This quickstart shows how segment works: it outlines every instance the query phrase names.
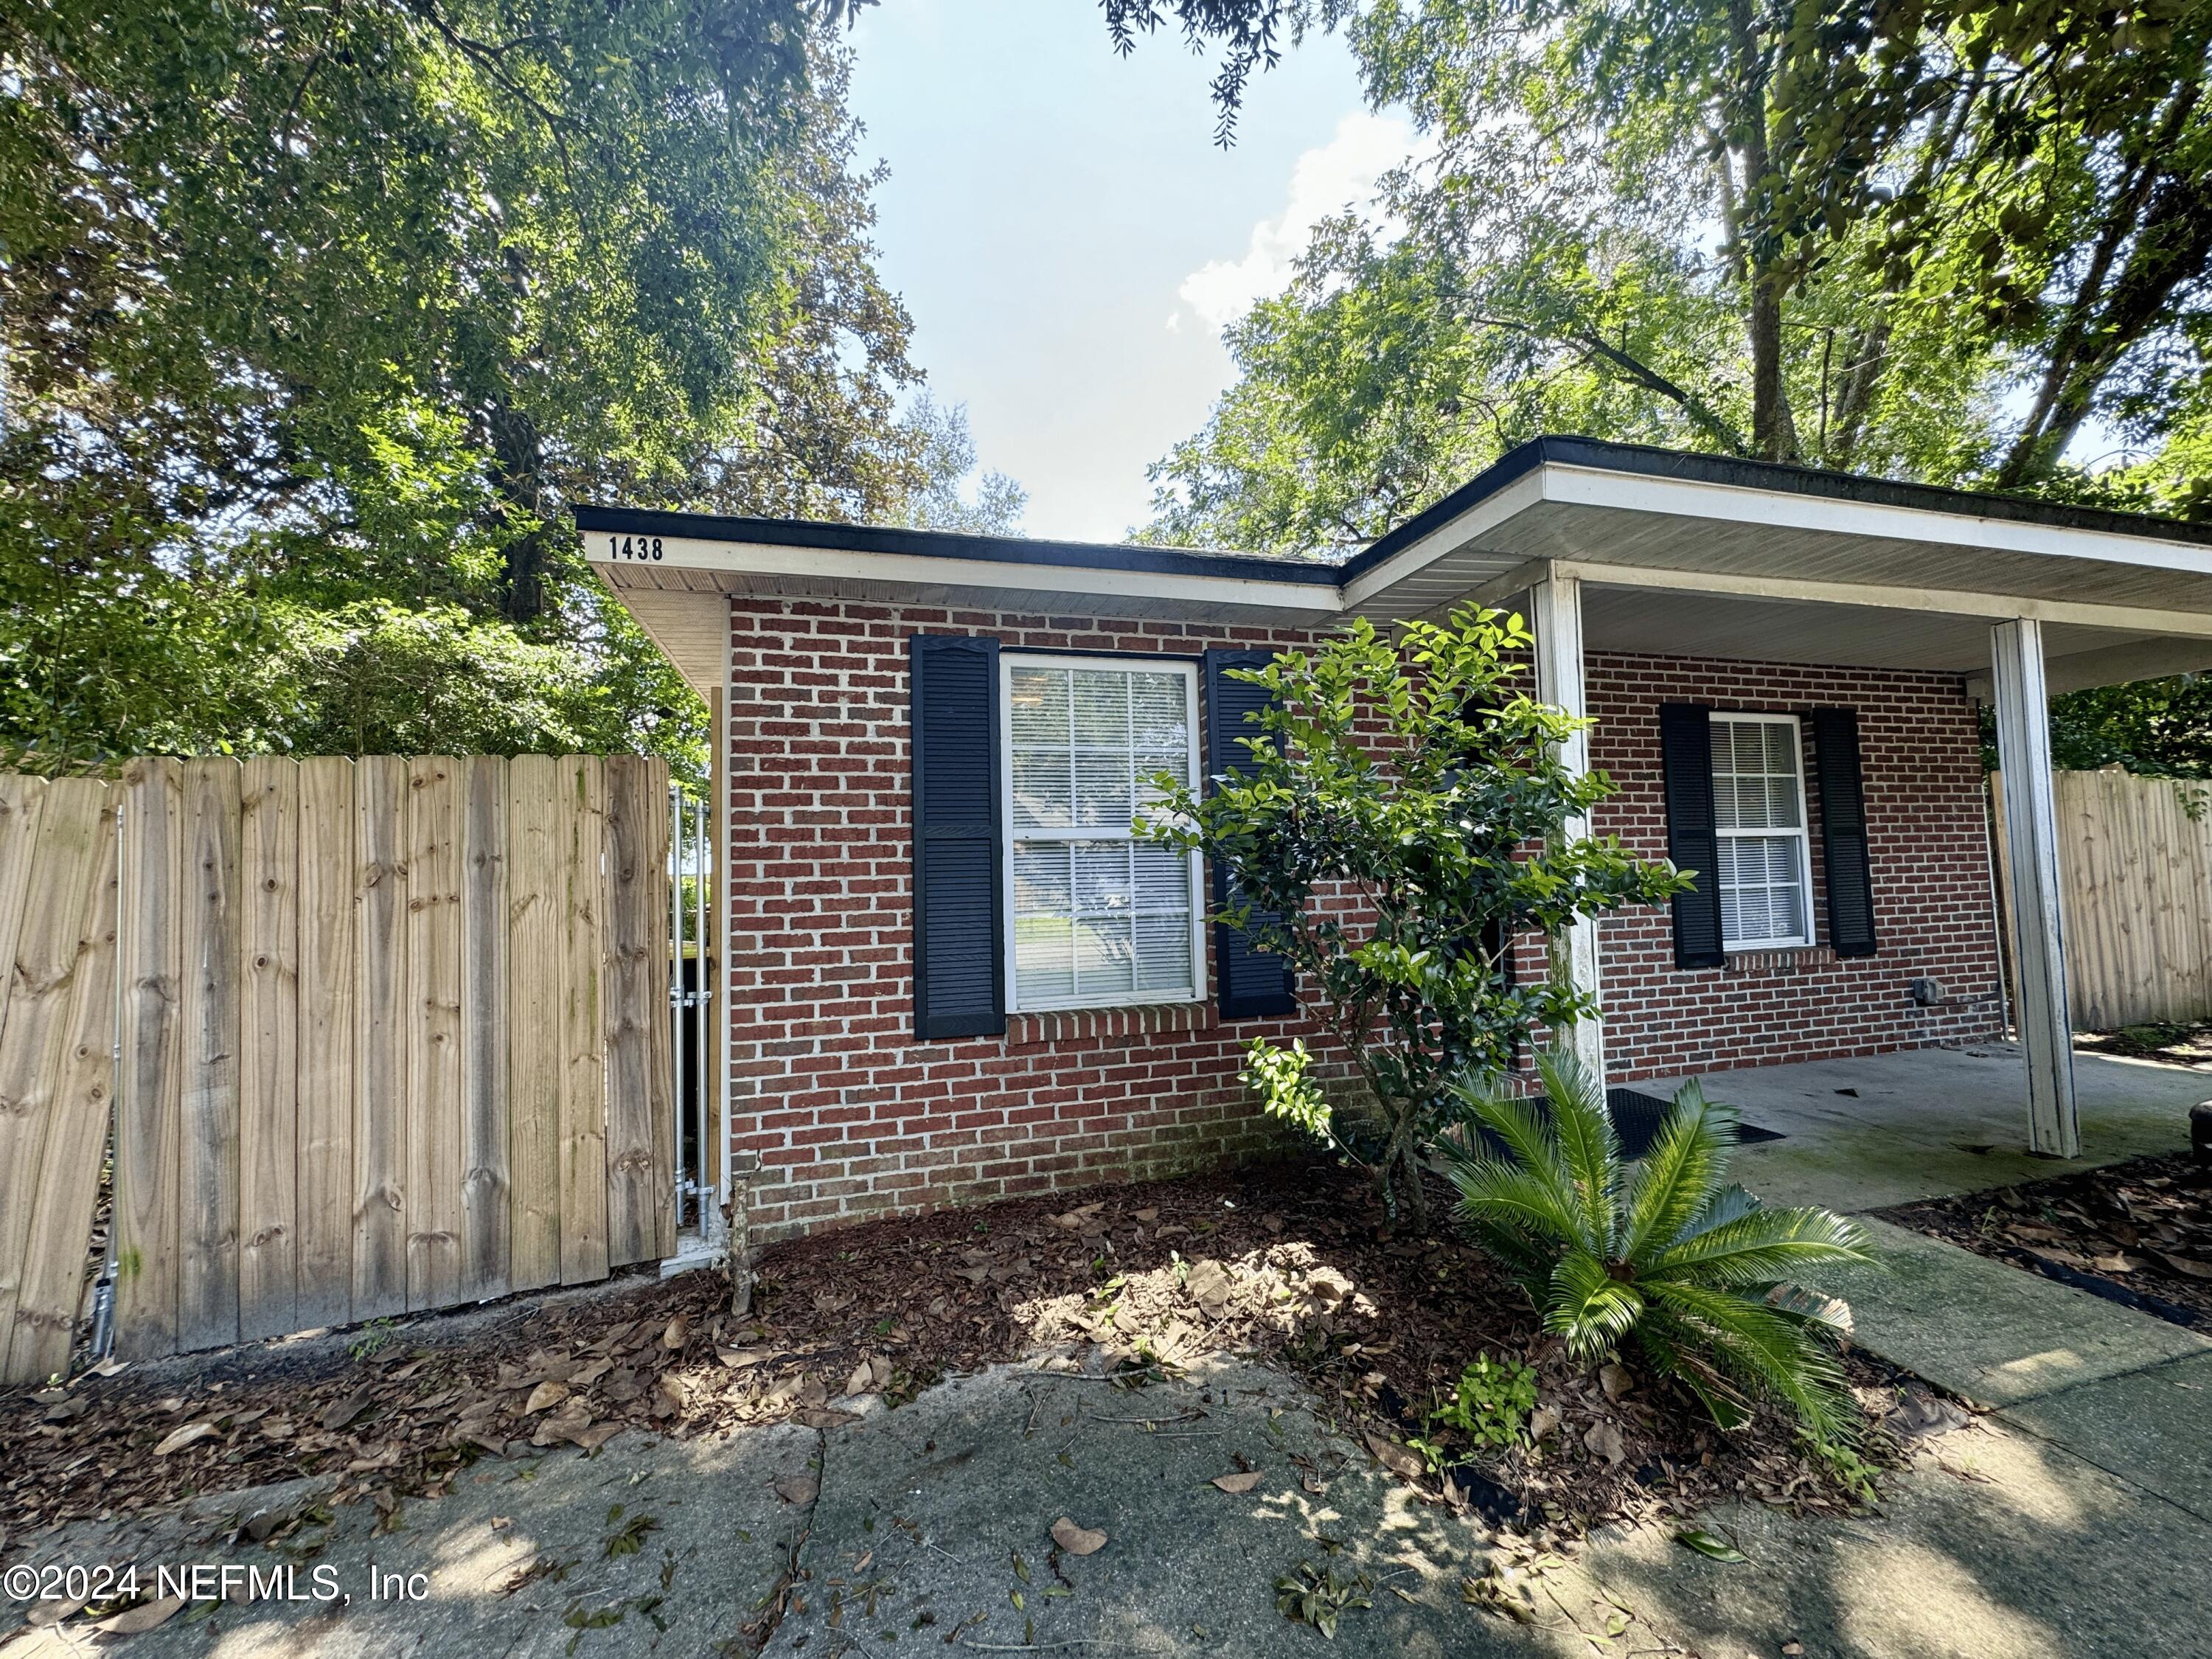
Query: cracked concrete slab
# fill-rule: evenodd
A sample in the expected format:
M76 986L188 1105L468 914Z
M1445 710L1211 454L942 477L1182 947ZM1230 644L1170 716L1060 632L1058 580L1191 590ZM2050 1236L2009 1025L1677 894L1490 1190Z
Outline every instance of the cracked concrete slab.
M1373 1578L1372 1607L1343 1612L1334 1649L1350 1655L1539 1655L1589 1650L1571 1629L1528 1630L1462 1603L1458 1585L1487 1547L1481 1532L1387 1477L1365 1449L1331 1428L1310 1393L1281 1374L1253 1365L1224 1364L1190 1378L1132 1391L1030 1368L1002 1368L937 1388L907 1407L824 1432L823 1488L799 1559L794 1602L765 1650L778 1659L884 1654L918 1638L985 1651L1075 1644L1079 1650L1162 1656L1323 1650L1317 1632L1291 1625L1276 1607L1275 1580L1304 1563L1346 1582L1361 1571ZM1085 1558L1056 1548L1049 1530L1060 1516L1108 1534L1106 1545ZM1261 1476L1248 1492L1224 1492L1212 1479L1251 1470Z
M257 1510L289 1516L328 1494L327 1480L208 1497L159 1519L76 1523L8 1557L8 1565L137 1563L149 1589L157 1566L232 1565L240 1595L228 1601L195 1599L157 1628L125 1639L132 1656L255 1659L266 1656L455 1653L528 1656L655 1652L683 1656L720 1652L781 1574L801 1510L776 1494L777 1480L804 1480L817 1451L814 1431L781 1425L684 1442L625 1433L590 1457L566 1448L526 1458L483 1461L461 1474L448 1497L404 1501L386 1532L367 1502L337 1508L326 1525L266 1544L227 1541ZM83 1651L84 1632L68 1626L0 1638L9 1659ZM4 1605L10 1625L27 1610L13 1600ZM249 1566L265 1575L258 1587L243 1576ZM269 1577L289 1565L288 1582Z

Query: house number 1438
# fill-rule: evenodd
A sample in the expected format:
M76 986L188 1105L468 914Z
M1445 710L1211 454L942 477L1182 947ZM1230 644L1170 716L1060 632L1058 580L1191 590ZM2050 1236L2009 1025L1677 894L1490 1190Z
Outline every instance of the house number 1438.
M663 557L663 545L661 538L640 537L635 538L609 536L609 551L611 559L660 561Z

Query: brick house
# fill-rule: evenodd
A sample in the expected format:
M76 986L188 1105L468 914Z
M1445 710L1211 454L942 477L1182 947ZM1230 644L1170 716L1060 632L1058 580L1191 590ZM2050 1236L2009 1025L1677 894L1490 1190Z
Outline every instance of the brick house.
M1344 563L586 507L575 515L594 566L715 711L721 1029L721 1179L757 1162L751 1224L766 1238L867 1216L1184 1169L1256 1151L1272 1137L1237 1085L1237 1057L1251 1036L1309 1035L1280 966L1204 920L1211 872L1130 838L1133 778L1168 766L1199 781L1223 766L1252 690L1224 671L1316 640L1355 614L1384 623L1476 601L1521 609L1535 629L1534 692L1598 722L1568 761L1603 769L1618 787L1593 827L1715 878L1674 904L1587 923L1559 948L1605 1014L1570 1035L1610 1083L1986 1038L2004 1030L1978 707L1993 704L2002 750L2031 1145L2070 1153L2075 1127L2043 697L2050 691L2212 665L2212 528L1575 439L1528 443L1467 486Z

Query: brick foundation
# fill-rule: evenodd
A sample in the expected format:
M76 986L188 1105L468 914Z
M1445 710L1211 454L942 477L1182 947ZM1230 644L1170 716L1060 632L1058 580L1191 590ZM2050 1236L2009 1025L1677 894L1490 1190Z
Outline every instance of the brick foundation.
M1186 624L739 598L732 601L728 798L732 848L729 922L732 1114L737 1146L760 1158L750 1213L756 1237L771 1239L842 1220L1183 1170L1259 1152L1278 1133L1252 1111L1236 1079L1237 1055L1250 1037L1315 1034L1291 1021L1219 1021L1212 1005L1012 1016L1006 1037L921 1044L912 1040L912 935L906 668L907 637L920 631L992 634L1007 647L1194 655L1209 647L1305 645L1299 635ZM1596 762L1622 788L1596 822L1655 857L1666 852L1655 709L1663 698L1777 712L1844 702L1859 708L1880 955L1841 962L1822 947L1679 973L1663 911L1609 918L1601 929L1610 1067L1622 1079L1696 1068L1859 1053L1990 1036L1998 1022L1977 734L1959 683L1939 676L1594 656L1589 662ZM1923 1010L1906 988L1923 975L1980 1003Z

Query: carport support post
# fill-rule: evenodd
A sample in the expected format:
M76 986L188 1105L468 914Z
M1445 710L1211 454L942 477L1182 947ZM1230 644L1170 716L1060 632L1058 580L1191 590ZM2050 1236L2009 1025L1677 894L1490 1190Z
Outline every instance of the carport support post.
M2010 913L2017 969L2016 1016L2027 1073L2030 1151L2038 1153L2074 1158L2080 1150L2070 1043L2070 1018L2066 982L2044 654L2039 620L2021 618L1996 624L1992 630L1993 688L2009 866Z
M1561 708L1577 719L1586 715L1580 579L1548 573L1528 589L1538 701ZM1601 988L1595 919L1584 917L1552 938L1550 948L1553 972L1595 1000ZM1602 1031L1595 1018L1581 1021L1561 1034L1591 1077L1602 1086L1605 1073ZM1577 732L1560 746L1560 758L1570 772L1580 777L1589 771L1589 732ZM1564 827L1570 839L1588 835L1589 826L1586 817L1577 817Z

